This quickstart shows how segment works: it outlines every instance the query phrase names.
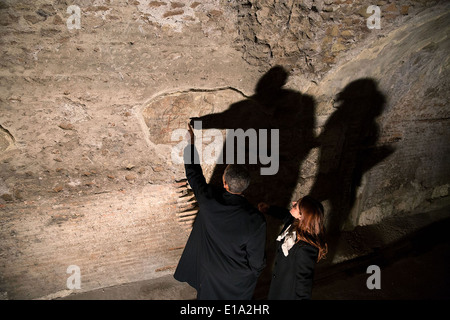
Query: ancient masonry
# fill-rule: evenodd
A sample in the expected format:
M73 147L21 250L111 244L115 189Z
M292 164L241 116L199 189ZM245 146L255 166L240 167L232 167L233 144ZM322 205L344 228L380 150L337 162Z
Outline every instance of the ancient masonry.
M449 119L449 28L450 8L447 1L381 1L313 0L301 1L209 0L203 1L91 0L0 0L0 299L26 299L49 298L172 274L186 242L197 208L191 191L185 181L183 165L172 162L171 152L178 141L171 138L174 130L185 128L189 118L224 112L233 104L255 100L257 82L274 66L281 65L290 73L285 89L304 97L311 97L313 123L310 129L322 144L311 147L298 167L298 177L291 196L297 198L314 190L315 183L335 170L344 177L342 183L352 189L351 205L342 217L342 228L347 232L391 218L408 216L444 208L450 204ZM363 131L352 131L358 124L359 106L374 102L367 97L380 97L370 112L374 113L366 129L372 129L365 167L349 156L357 153L348 141L356 141ZM77 265L81 273L81 288L67 286L68 266ZM380 29L369 28L367 20L375 14L367 8L372 5L380 9ZM334 128L332 119L339 119L339 105L353 108ZM332 213L338 200L324 197L325 208ZM355 168L349 173L342 171L337 164L352 162ZM208 180L213 173L214 165L205 165L204 170ZM347 256L335 256L337 262Z

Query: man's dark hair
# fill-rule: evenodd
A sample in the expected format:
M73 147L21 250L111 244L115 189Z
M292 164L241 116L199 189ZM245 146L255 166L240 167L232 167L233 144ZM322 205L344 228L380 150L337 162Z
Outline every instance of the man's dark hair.
M229 164L225 170L224 175L225 182L228 184L229 190L234 193L241 193L249 186L250 182L250 175L245 166L236 164Z

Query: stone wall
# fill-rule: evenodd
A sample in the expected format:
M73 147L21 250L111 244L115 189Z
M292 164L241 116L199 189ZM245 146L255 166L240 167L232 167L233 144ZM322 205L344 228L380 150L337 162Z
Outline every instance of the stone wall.
M238 12L238 26L239 36L237 40L237 45L243 52L243 58L252 65L262 66L279 64L291 66L293 74L298 74L311 81L318 81L326 73L343 59L345 53L357 49L366 40L384 36L387 31L400 25L428 7L433 6L436 1L372 1L322 0L290 1L251 0L240 1L235 5ZM374 13L367 8L372 5L380 7L380 30L367 28L367 19Z
M356 226L377 223L384 218L445 207L449 201L450 168L447 162L449 133L448 82L448 6L445 2L431 1L240 1L60 0L17 1L0 0L0 295L7 299L54 297L73 292L66 287L68 265L78 265L81 275L81 292L173 273L189 233L189 227L180 212L180 195L190 194L183 181L183 166L172 161L171 152L178 141L171 139L172 131L184 127L190 117L224 112L232 105L254 101L256 84L271 67L282 65L290 74L286 87L292 95L310 103L313 119L307 129L315 135L303 140L314 143L298 164L298 179L287 197L295 198L313 191L323 200L328 212L339 209L339 224L350 230ZM346 188L339 203L323 185L330 175L337 174ZM374 4L381 8L381 29L367 29L367 6ZM376 112L361 127L362 111L349 111L368 102ZM80 29L73 28L72 11L67 11L71 4L80 7ZM338 115L338 127L329 125L336 110L345 110ZM214 166L204 166L208 179L214 172ZM338 160L351 166L332 166Z

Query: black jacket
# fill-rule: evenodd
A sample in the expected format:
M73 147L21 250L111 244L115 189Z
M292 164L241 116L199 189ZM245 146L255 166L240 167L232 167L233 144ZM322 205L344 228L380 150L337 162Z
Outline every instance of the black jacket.
M311 299L314 271L319 252L318 248L303 241L298 241L289 251L288 256L285 256L281 248L283 241L277 241L277 249L271 283L268 296L269 300L288 300ZM282 219L285 223L282 233L294 220L288 210L274 207L271 207L268 213Z
M207 184L199 164L186 164L186 159L191 151L196 152L194 146L188 145L185 150L185 168L188 181L193 190L199 205L199 211L189 238L174 275L175 279L188 283L198 291L197 299L251 299L256 285L257 279L265 265L265 257L266 225L264 216L256 209L242 196L229 193L222 188L217 189Z

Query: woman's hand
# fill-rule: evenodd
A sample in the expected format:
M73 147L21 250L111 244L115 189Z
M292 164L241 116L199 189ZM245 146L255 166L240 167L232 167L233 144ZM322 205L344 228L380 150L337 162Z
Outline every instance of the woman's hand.
M262 213L267 213L268 210L270 206L266 203L265 202L261 202L259 203L258 204L258 210Z

